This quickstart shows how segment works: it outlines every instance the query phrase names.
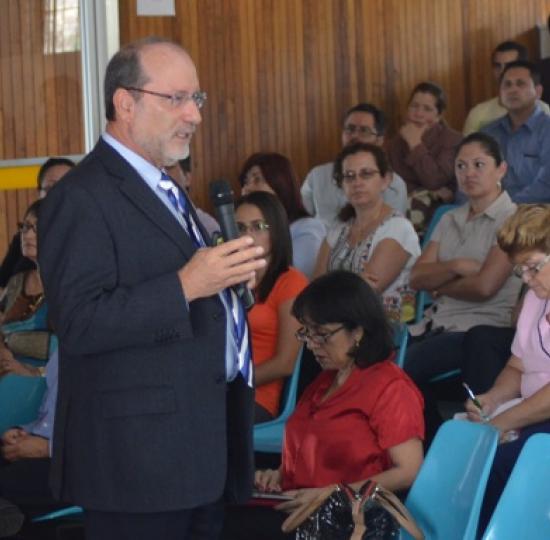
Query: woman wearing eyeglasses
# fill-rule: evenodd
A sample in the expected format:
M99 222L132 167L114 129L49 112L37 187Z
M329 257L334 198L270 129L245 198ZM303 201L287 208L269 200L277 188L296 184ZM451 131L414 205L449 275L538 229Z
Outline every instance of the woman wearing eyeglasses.
M0 300L0 333L0 376L10 373L25 375L40 375L48 358L49 346L51 332L48 327L47 314L47 308L44 296L44 291L38 268L16 273L9 281ZM37 264L37 220L41 202L39 199L27 209L23 222L19 224L22 255Z
M292 244L292 264L309 278L311 278L315 265L320 245L326 235L326 230L324 225L319 219L311 217L304 207L299 193L297 176L289 159L279 153L257 153L250 156L243 165L239 177L243 195L247 195L255 191L264 191L275 194L286 211L289 224Z
M393 168L405 180L408 189L410 217L418 233L423 233L434 211L440 204L452 201L454 197L455 183L453 162L456 145L461 141L462 134L450 128L442 118L447 99L442 88L433 82L422 82L415 87L411 93L407 109L405 121L398 133L390 142L388 151Z
M277 415L284 378L292 374L299 349L299 345L293 337L299 325L295 318L291 315L291 306L296 296L307 284L307 279L300 271L292 267L291 242L285 210L275 195L261 191L257 191L243 197L236 203L236 220L240 233L252 236L256 244L263 247L267 264L256 275L255 305L248 313L248 318L252 341L252 351L255 370L256 401L255 422L266 422Z
M467 203L444 214L411 272L411 284L416 290L426 289L435 300L421 322L409 328L414 338L409 344L404 368L423 392L425 403L426 438L429 442L443 420L439 413L431 380L438 375L460 368L463 379L477 391L483 386L476 372L484 371L484 379L493 381L503 364L488 365L485 358L469 358L465 344L468 331L481 325L502 328L511 327L512 312L517 300L521 283L512 273L512 266L496 241L497 231L517 207L500 185L507 167L497 142L486 133L473 133L463 140L456 151L455 170L459 185L468 198Z
M500 431L502 441L511 441L498 446L487 488L480 521L480 531L484 530L518 456L527 439L535 433L550 433L550 220L550 205L520 205L516 213L507 220L498 234L498 244L515 265L514 270L520 276L529 289L525 296L512 346L510 359L490 389L476 397L482 407L482 412L470 401L465 404L470 416L475 421L481 421L480 413L491 418L488 422Z
M414 384L393 360L393 347L391 330L378 297L363 279L351 272L335 271L316 279L296 298L292 312L302 325L296 335L313 353L323 371L305 390L286 425L281 468L256 472L256 486L259 491L279 493L283 492L292 499L281 504L276 509L290 513L311 502L325 487L344 482L357 489L366 479L371 479L394 491L403 491L412 485L423 459L422 440L424 433L421 396ZM279 529L286 516L271 509L241 509L236 524L239 534L223 538L255 539L262 538L284 538Z
M320 275L328 271L339 269L352 271L363 277L375 291L381 295L386 313L392 321L409 320L414 315L414 293L409 286L409 272L420 253L418 238L410 222L403 216L384 202L382 195L391 180L391 174L385 153L379 146L366 143L356 143L343 148L335 160L334 169L335 180L344 193L348 202L338 216L339 223L331 228L320 250L315 275Z

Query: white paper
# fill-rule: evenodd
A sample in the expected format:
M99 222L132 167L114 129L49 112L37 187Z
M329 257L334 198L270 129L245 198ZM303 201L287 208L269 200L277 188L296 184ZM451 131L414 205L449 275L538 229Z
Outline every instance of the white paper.
M175 16L175 0L137 0L137 16Z

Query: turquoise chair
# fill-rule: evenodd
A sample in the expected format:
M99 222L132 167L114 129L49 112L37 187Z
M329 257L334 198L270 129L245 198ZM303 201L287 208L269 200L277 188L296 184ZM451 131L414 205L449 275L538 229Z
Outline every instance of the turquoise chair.
M46 387L46 382L44 377L38 377L22 376L13 374L9 374L0 378L0 434L14 426L25 424L34 420L37 416L38 412Z
M83 513L83 509L78 506L72 506L58 510L33 518L32 522L40 522L58 519L71 517L76 518L82 518Z
M253 433L254 447L254 452L273 453L281 453L284 430L286 422L296 406L298 385L301 365L302 361L302 352L303 348L301 348L297 357L292 375L285 383L281 399L280 415L273 420L255 425Z
M407 325L403 323L398 323L393 326L394 335L393 333L394 344L396 351L396 356L395 361L397 365L401 368L403 368L408 341L408 332Z
M443 215L448 211L459 207L459 205L453 204L446 204L437 208L433 215L427 230L422 241L422 250L426 247L429 242L438 223ZM427 291L419 291L416 300L416 311L415 322L419 322L423 317L425 308L430 305L433 301L430 295Z
M449 420L442 425L437 434L406 500L406 505L425 535L425 540L475 540L481 505L488 477L498 442L498 431L487 424L480 424L459 420ZM412 538L403 530L400 539L407 540Z
M550 539L550 434L535 434L528 439L519 456L483 537L483 540L542 540Z

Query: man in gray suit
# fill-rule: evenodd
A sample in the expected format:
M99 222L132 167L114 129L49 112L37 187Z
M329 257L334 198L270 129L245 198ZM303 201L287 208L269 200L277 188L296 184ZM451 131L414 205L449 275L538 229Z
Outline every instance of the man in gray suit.
M40 266L53 324L60 340L59 391L53 443L52 488L56 496L84 507L88 539L114 540L216 538L221 525L223 499L241 503L249 496L252 483L252 379L247 330L238 298L229 287L244 282L253 283L255 271L265 265L262 249L254 246L252 238L244 237L212 248L191 204L165 174L164 168L185 157L206 96L200 90L195 66L186 51L172 42L151 38L124 47L109 61L105 81L107 129L92 152L48 194L39 220Z

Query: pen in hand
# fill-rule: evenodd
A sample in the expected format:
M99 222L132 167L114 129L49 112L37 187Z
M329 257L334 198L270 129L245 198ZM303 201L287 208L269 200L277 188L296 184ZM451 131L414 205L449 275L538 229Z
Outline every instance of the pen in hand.
M483 408L481 404L467 383L463 382L462 384L466 390L470 398L476 407L479 409L480 413L480 417L481 417L483 421L487 422L490 418L485 414L483 412Z

